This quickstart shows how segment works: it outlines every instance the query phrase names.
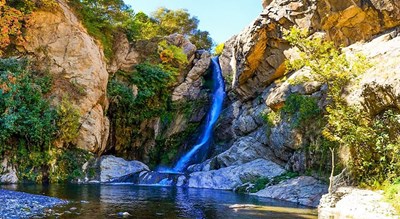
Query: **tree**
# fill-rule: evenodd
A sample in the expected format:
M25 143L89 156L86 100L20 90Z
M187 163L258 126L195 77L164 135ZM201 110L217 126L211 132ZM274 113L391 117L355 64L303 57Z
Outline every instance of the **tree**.
M197 29L199 21L196 17L191 17L187 10L182 9L174 10L170 10L166 8L162 7L152 13L152 16L160 26L163 35L167 35L175 33L180 33L184 35L191 35L193 31Z
M365 57L358 55L355 60L351 60L343 53L334 46L333 42L324 41L321 37L308 37L308 31L296 28L292 28L289 32L285 33L285 38L289 43L297 48L300 56L299 59L289 61L286 63L288 71L297 70L304 67L310 69L311 76L302 78L297 82L313 81L317 81L321 82L327 86L327 95L328 103L326 107L326 124L321 134L329 141L333 143L329 147L332 156L329 192L332 193L332 186L335 163L335 149L340 146L353 146L352 143L359 144L370 141L372 135L366 135L373 132L369 127L370 120L367 115L356 108L348 105L342 96L345 88L350 82L353 79L365 71L370 66L366 61ZM366 134L360 136L360 131ZM356 139L355 141L350 139Z
M174 33L178 33L183 35L188 38L191 42L195 44L198 49L203 49L210 50L213 45L213 42L207 31L202 31L198 29L199 20L197 18L190 15L187 10L181 9L175 10L171 10L164 8L160 8L152 13L152 17L153 21L157 23L159 27L158 34L162 36L166 36Z

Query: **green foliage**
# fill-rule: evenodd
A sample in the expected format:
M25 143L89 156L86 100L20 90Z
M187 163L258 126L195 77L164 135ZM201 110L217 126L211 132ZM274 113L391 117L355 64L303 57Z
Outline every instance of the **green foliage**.
M262 112L261 116L264 121L269 127L273 127L277 125L281 120L281 113L279 112L272 111L268 112Z
M318 106L316 99L312 97L298 94L290 94L287 98L283 107L277 111L263 112L261 115L263 119L269 126L269 127L273 127L277 125L284 117L291 123L293 128L297 128L303 125L309 124L309 121L314 118L314 119L321 115L322 112Z
M298 173L290 172L286 172L282 174L271 179L263 177L256 178L244 183L243 185L236 188L235 191L239 193L255 193L266 188L268 186L270 186L278 184L283 181L297 177L299 175Z
M108 94L111 102L110 109L108 113L112 121L115 131L117 142L114 142L117 148L124 148L129 147L131 139L133 139L138 133L138 125L147 119L160 116L169 109L171 92L169 90L169 86L175 79L170 73L166 72L158 66L146 63L135 66L135 71L128 73L120 72L116 74L116 78L111 80L108 86Z
M185 68L189 62L186 55L183 50L182 48L167 43L165 39L158 44L159 46L159 55L163 65L162 66L163 69L168 71L169 69L176 77L179 73L179 72Z
M161 35L168 35L174 33L189 34L198 27L199 20L195 17L191 17L187 10L182 9L174 10L170 10L166 8L162 7L156 10L156 11L152 13L152 17L154 18L159 25L163 34Z
M80 115L79 110L71 103L68 97L63 97L61 103L57 108L57 113L59 118L57 122L57 128L58 126L57 135L58 140L65 143L66 144L72 143L77 137L80 126L80 121L79 123Z
M315 98L303 95L297 94L291 94L286 99L284 107L282 107L281 112L285 113L290 115L292 121L290 121L294 128L298 127L321 114L321 111L319 107Z
M77 162L83 152L76 153L72 155L73 151L64 151L53 147L56 140L70 143L77 137L77 133L79 126L79 113L72 105L67 98L64 98L57 110L50 106L49 100L45 98L46 93L50 90L52 80L46 73L36 72L30 69L28 64L25 60L7 59L0 59L0 157L6 156L10 158L12 163L17 166L18 176L21 180L38 181L45 180L49 176L49 180L54 182L62 180L69 179L75 175L80 168L81 162Z
M160 27L155 20L144 13L142 12L137 12L130 21L125 23L126 28L125 26L127 36L130 41L139 40L143 39L148 40L156 37L159 36L160 31Z
M51 108L49 102L43 98L45 88L43 83L37 84L35 81L35 76L27 68L27 64L14 59L7 59L5 60L0 60L0 110L1 114L0 121L0 151L7 151L6 145L10 145L14 138L20 139L24 139L29 146L34 150L42 150L50 146L56 129L54 122L56 115L55 110Z
M130 40L151 39L157 37L162 37L170 35L174 33L178 33L183 35L187 38L199 49L203 49L210 50L213 45L213 41L210 37L209 32L197 29L199 21L196 17L192 17L186 10L181 9L175 10L171 10L164 8L160 8L153 12L151 17L142 12L137 13L128 21L124 23L124 28L127 35Z
M93 157L91 154L86 151L79 149L68 149L64 150L60 149L56 150L56 149L50 152L53 158L50 164L50 173L49 178L51 183L64 182L70 182L82 178L84 175L82 168L83 164L84 164Z
M292 28L291 32L286 34L286 38L290 43L298 48L301 58L287 63L288 69L292 70L306 67L310 69L311 73L310 78L304 78L301 80L310 80L322 82L328 86L327 94L328 102L326 109L326 125L321 133L325 139L329 141L329 148L345 147L349 147L350 153L352 159L347 162L352 173L354 179L362 185L371 186L382 183L387 180L390 181L400 175L400 146L399 142L400 126L400 112L396 109L386 109L377 115L370 115L364 110L360 109L355 106L349 106L342 97L345 87L353 80L371 66L363 56L359 55L355 57L347 57L334 47L333 43L324 41L319 38L307 38L307 32Z
M269 185L274 185L278 184L283 181L298 177L299 175L298 173L287 171L289 172L286 172L280 175L275 177L270 181Z
M385 200L392 204L392 205L400 215L400 204L399 199L400 201L400 178L394 179L392 183L386 181L384 185L384 190Z
M162 137L156 140L156 147L151 150L150 155L150 159L151 163L149 165L153 167L160 165L168 166L173 164L175 158L176 158L180 148L184 143L189 138L194 134L199 124L197 123L190 123L184 131L165 138ZM178 109L177 113L185 109Z
M235 192L240 193L254 193L259 191L265 188L267 184L271 183L269 178L260 177L245 183L241 186L237 187L235 190Z
M189 40L195 45L197 49L204 49L208 51L210 51L214 44L212 39L208 31L194 30L190 36L189 34Z
M218 44L215 48L215 53L213 54L217 56L221 55L224 49L225 45L224 43L220 43L222 44Z

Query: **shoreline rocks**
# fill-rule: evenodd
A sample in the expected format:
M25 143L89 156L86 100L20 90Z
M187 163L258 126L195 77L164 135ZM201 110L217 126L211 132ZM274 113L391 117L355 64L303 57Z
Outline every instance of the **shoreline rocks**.
M18 192L0 189L0 203L3 205L0 209L0 218L16 219L17 218L30 218L34 216L39 216L45 214L45 209L53 207L59 205L64 205L68 203L67 201L51 197L39 195L35 195L22 192Z
M396 213L393 207L388 203L384 202L383 197L382 191L375 191L353 188L355 187L340 187L336 192L331 195L327 194L322 197L320 204L318 207L318 214L320 219L330 219L351 218L374 219L396 219L400 218Z

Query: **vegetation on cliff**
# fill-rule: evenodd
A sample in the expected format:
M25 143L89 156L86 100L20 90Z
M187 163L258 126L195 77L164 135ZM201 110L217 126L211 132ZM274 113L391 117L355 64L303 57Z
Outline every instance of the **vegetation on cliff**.
M79 115L76 109L72 107L67 98L63 99L61 103L58 107L53 107L50 103L48 96L51 87L52 79L48 73L44 72L38 72L31 69L29 64L26 60L6 59L0 59L0 156L9 158L13 164L17 164L19 178L23 180L40 181L45 181L49 180L55 182L70 179L72 175L76 175L84 159L79 162L69 162L71 158L76 161L82 154L87 154L80 151L74 150L71 144L78 131L77 126L79 123ZM63 149L57 148L57 142L64 142L65 146Z
M23 45L25 42L24 36L25 28L29 23L29 17L33 11L38 9L45 10L51 10L55 8L56 4L54 0L21 0L23 1L15 0L0 0L0 25L1 29L0 34L0 56L4 56L7 52L12 53L15 47Z
M142 12L134 13L133 9L121 0L105 1L83 0L69 0L70 7L72 6L89 33L91 35L101 42L105 54L107 58L111 58L113 54L113 50L114 36L117 32L121 32L125 33L130 41L146 39L151 39L157 37L163 37L175 33L179 33L190 39L196 45L198 49L205 49L210 50L213 44L208 32L199 30L198 25L199 21L196 17L192 17L186 10L181 9L175 10L171 10L164 8L160 8L153 13L151 17Z
M399 120L400 114L398 109L394 108L386 108L376 114L371 114L360 106L349 105L344 98L345 93L349 84L356 82L356 77L363 73L371 66L363 56L350 57L334 47L333 43L324 41L320 38L316 37L308 37L308 33L298 29L294 28L285 36L287 40L299 50L300 58L287 63L290 70L296 70L306 66L310 71L310 77L300 79L296 82L303 82L308 80L319 81L327 85L326 104L324 107L324 125L320 127L323 136L334 157L338 148L348 148L350 159L341 161L342 164L348 168L354 181L361 186L374 187L378 187L383 184L397 183L400 175L400 143L399 145L400 124Z

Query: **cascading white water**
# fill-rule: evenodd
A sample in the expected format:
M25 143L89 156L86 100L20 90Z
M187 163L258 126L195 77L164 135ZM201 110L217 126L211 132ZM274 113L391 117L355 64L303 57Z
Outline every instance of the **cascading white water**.
M193 158L196 154L201 151L206 151L201 149L208 146L210 142L212 135L213 128L221 112L222 107L225 96L225 85L224 80L222 75L222 71L218 61L218 57L214 57L211 62L212 76L213 86L212 91L212 102L211 107L207 115L206 119L206 123L203 129L199 139L197 143L193 146L191 150L187 152L184 156L181 157L173 169L174 172L183 172L191 163L192 165Z

